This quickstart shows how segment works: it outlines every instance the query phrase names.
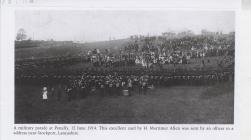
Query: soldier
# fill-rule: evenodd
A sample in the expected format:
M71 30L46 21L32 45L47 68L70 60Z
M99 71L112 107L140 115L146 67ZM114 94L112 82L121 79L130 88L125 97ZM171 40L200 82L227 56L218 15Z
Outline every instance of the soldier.
M136 76L134 76L133 79L133 84L134 82L133 87L133 89L135 92L139 83L138 77Z
M143 80L143 76L140 76L139 83L139 94L143 94L143 90L142 86L144 78Z
M72 88L68 86L66 89L67 96L67 100L70 101L72 100Z
M105 91L104 94L107 95L105 94L109 93L109 82L106 76L106 80L104 86L105 87L104 90Z
M191 85L192 84L191 77L190 75L187 75L187 85Z
M108 93L109 95L113 95L113 84L111 80L111 78L108 85Z
M86 96L86 86L84 82L83 84L83 80L81 84L81 88L80 95L81 93L81 98L85 98Z
M132 94L132 86L133 88L132 84L132 80L130 79L128 79L128 86L127 84L128 88L129 96L133 95Z
M147 83L145 79L142 83L142 90L144 95L146 95L147 89Z
M100 84L101 97L102 95L104 98L105 94L105 85L102 81Z
M168 76L166 74L163 79L163 84L164 86L168 86ZM150 83L151 83L151 82L150 81Z
M214 84L215 80L215 75L213 74L211 74L209 80L209 84L212 85Z
M116 86L115 84L116 88L116 95L120 95L120 81L118 80L116 80Z

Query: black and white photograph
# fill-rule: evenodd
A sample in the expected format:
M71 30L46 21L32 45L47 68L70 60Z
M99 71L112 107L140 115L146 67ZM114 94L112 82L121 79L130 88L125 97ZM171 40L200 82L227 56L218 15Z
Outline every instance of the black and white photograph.
M230 10L163 10L159 9L147 10L117 10L94 9L90 10L15 10L15 32L14 43L15 63L14 120L15 124L234 124L234 96L235 62L235 12Z

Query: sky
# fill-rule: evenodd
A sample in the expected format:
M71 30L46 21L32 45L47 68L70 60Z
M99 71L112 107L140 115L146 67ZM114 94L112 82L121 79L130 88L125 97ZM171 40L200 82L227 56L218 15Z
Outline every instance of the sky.
M178 32L186 30L191 30L196 33L200 33L203 28L210 31L219 31L227 33L235 30L235 17L233 11L200 11L168 10L149 10L145 11L141 10L130 10L126 11L118 10L84 10L80 11L64 10L66 11L58 10L18 10L15 17L16 33L21 27L25 30L28 37L37 40L46 40L50 39L62 41L67 40L86 42L100 41L109 40L110 37L116 39L127 38L131 35L157 35L169 31Z

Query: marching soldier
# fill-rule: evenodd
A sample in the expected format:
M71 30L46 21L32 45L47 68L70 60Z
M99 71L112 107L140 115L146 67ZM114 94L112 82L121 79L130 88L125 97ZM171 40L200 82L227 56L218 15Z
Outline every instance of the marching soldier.
M132 84L132 80L130 79L128 79L128 86L129 96L133 95L132 94L132 86L133 88Z
M120 81L118 79L116 82L116 86L115 84L116 88L116 95L120 95Z
M147 83L145 79L142 83L142 90L144 95L146 95L147 89Z

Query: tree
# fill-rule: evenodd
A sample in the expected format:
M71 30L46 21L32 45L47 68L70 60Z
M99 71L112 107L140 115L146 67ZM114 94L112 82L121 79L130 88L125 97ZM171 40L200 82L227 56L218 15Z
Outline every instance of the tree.
M22 28L20 28L17 33L16 38L17 41L21 41L26 39L27 37L25 30Z

